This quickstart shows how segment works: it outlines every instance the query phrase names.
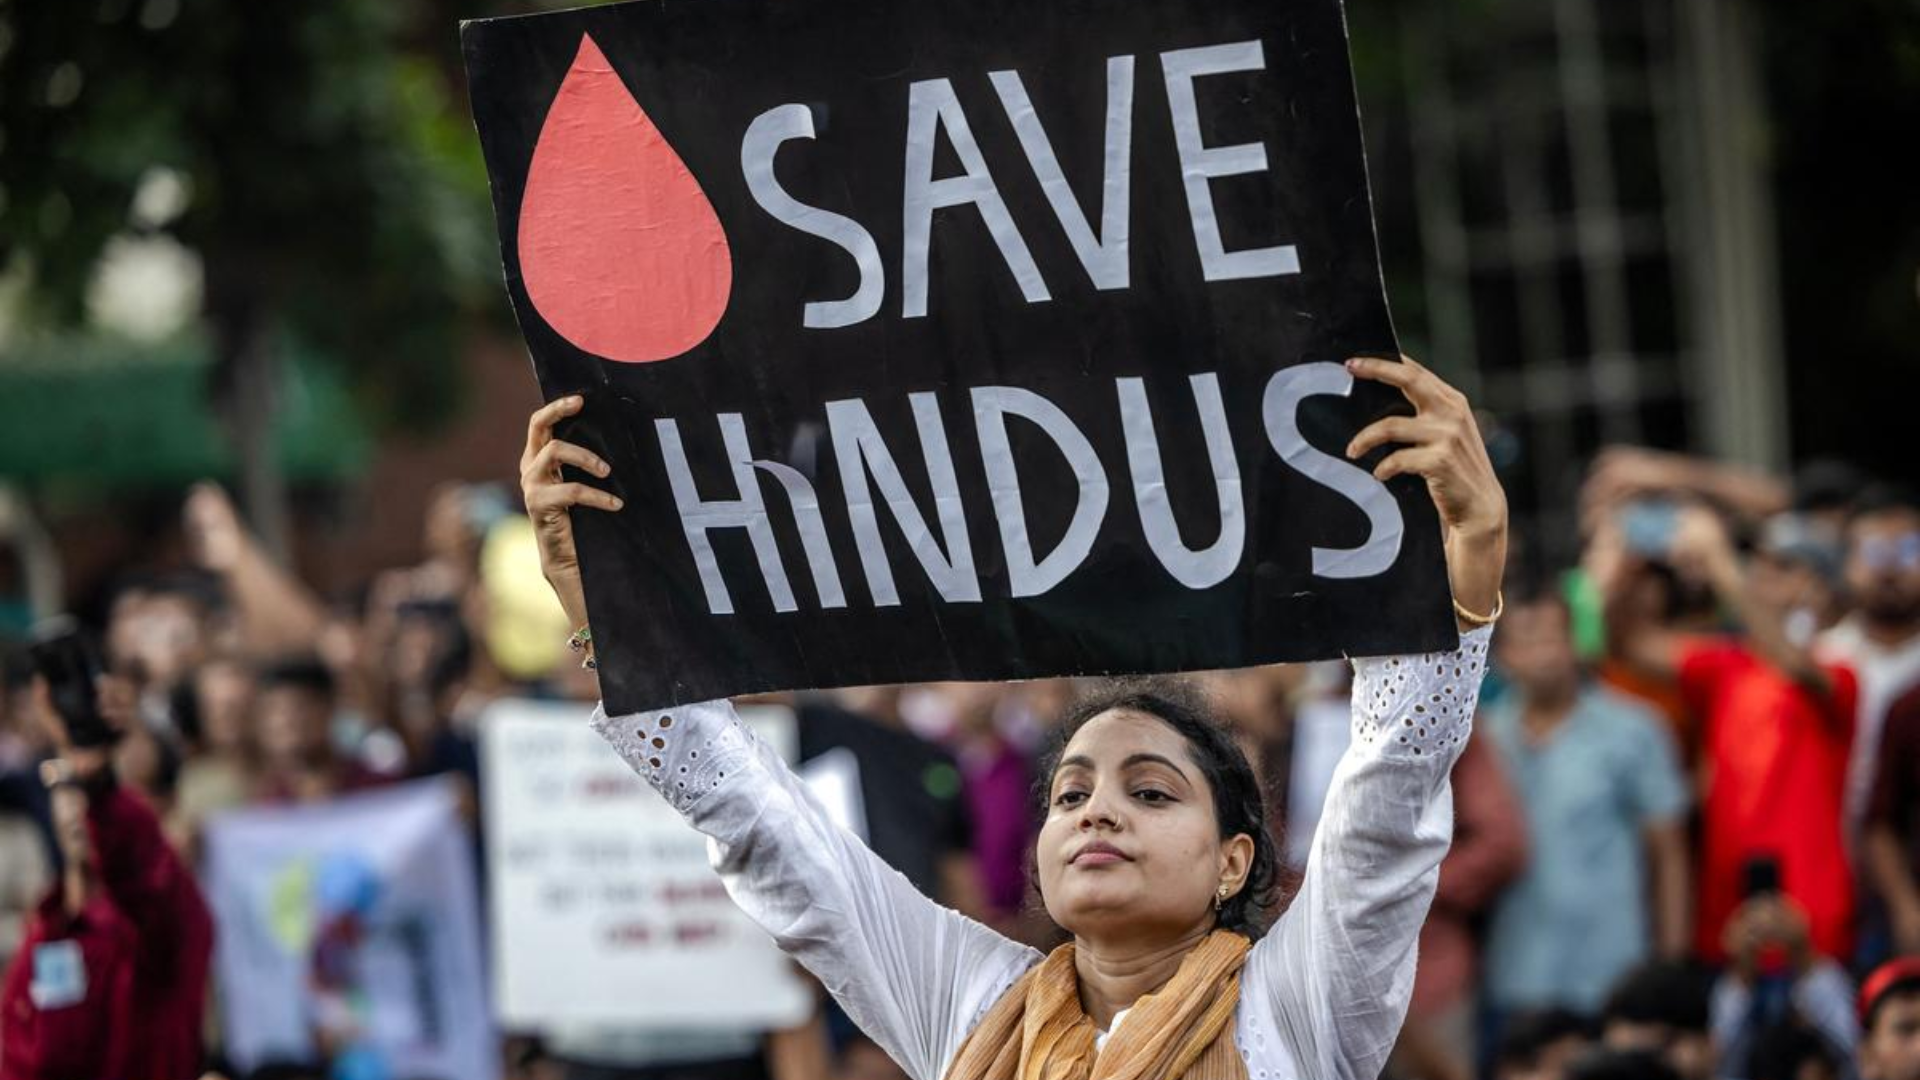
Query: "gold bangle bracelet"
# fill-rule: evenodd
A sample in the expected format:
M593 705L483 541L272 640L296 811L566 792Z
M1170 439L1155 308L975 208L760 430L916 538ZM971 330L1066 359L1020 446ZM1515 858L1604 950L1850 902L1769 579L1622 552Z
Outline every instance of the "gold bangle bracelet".
M1478 628L1492 625L1498 621L1504 610L1504 597L1502 591L1496 590L1496 602L1491 613L1483 616L1470 611L1460 604L1457 599L1453 600L1453 608L1459 620Z

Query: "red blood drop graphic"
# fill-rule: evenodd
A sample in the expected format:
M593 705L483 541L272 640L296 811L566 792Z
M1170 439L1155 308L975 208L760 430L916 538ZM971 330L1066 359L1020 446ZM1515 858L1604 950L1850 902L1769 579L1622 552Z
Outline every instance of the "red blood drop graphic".
M591 37L583 35L578 53L550 107L532 158L520 208L518 247L520 270L528 296L547 324L576 347L609 360L638 363L678 357L709 337L725 311L733 282L730 248L714 209L694 177L626 87Z

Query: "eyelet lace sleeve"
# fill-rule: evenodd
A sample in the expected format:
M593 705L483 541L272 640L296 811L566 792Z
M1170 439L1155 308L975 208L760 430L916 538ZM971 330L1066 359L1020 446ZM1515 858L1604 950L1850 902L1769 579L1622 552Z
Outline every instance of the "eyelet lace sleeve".
M1469 739L1491 631L1484 628L1463 635L1456 651L1356 660L1352 700L1352 741L1333 775L1300 888L1291 905L1249 957L1241 1010L1240 1047L1279 1043L1291 1053L1292 1076L1370 1079L1380 1074L1404 1020L1412 989L1416 941L1438 882L1438 866L1451 844L1453 823L1449 772Z
M597 710L591 725L641 777L683 815L690 815L700 799L720 788L730 772L738 779L754 754L757 741L728 703L714 702L664 712L637 714L615 718Z
M1439 755L1448 768L1463 750L1471 731L1472 717L1484 671L1490 631L1484 629L1462 636L1459 648L1449 652L1354 660L1355 680L1352 695L1352 741L1385 757Z
M634 770L709 839L709 856L734 902L787 952L813 973L863 1030L919 1080L939 1080L972 1024L1040 954L928 899L834 821L784 761L742 723L729 702L720 701L613 718L597 708L590 723Z

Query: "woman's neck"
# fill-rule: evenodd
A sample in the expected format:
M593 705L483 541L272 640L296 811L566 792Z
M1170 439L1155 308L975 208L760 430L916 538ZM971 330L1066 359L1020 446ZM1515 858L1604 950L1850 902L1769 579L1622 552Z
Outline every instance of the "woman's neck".
M1205 922L1174 940L1148 944L1132 938L1118 943L1076 937L1074 957L1082 1007L1091 1021L1102 1031L1109 1030L1115 1015L1133 1006L1139 998L1160 988L1173 978L1183 960L1215 927Z

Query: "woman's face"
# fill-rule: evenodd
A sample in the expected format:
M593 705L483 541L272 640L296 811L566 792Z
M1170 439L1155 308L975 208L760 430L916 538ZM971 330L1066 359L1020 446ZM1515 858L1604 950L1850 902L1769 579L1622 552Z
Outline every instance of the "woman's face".
M201 668L196 684L200 708L201 738L207 748L217 753L237 753L244 745L248 737L249 722L254 705L255 686L252 675L244 668L231 662L215 661Z
M1224 884L1237 894L1251 865L1254 844L1245 834L1221 840L1210 782L1193 759L1186 740L1163 720L1133 711L1113 710L1093 718L1072 737L1050 782L1048 811L1036 845L1039 881L1048 912L1061 927L1080 937L1176 938L1210 922L1216 891Z

